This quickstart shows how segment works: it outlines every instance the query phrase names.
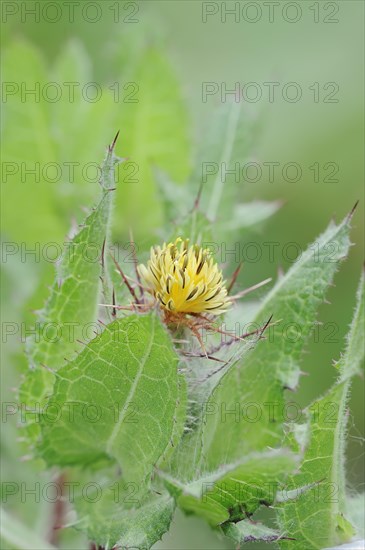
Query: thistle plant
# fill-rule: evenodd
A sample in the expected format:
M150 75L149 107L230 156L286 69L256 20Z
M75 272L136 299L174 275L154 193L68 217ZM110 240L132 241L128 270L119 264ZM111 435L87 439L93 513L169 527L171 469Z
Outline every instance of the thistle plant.
M328 393L308 406L298 423L286 416L287 390L296 390L300 381L300 357L316 320L317 311L341 261L348 254L351 213L339 224L331 223L317 241L315 252L311 246L250 310L254 329L233 336L222 328L222 319L241 320L246 304L238 300L270 283L268 279L233 293L240 268L225 274L209 245L215 230L223 240L229 225L244 225L234 197L222 192L221 181L213 183L210 199L210 218L205 218L205 188L200 188L193 209L186 196L186 213L176 223L168 222L163 230L166 245L157 241L149 253L140 246L141 257L133 257L133 270L109 254L112 201L117 189L113 172L123 160L116 155L116 141L108 149L101 171L101 199L72 240L73 254L64 255L48 300L38 318L39 325L75 323L76 338L71 342L65 335L54 344L41 335L26 342L30 367L19 390L19 399L33 411L22 428L28 454L41 461L44 467L54 468L78 486L71 504L75 515L65 518L66 527L82 530L93 544L106 550L114 548L151 548L169 529L176 508L203 518L220 537L231 539L240 548L250 541L273 542L281 548L320 549L360 536L358 527L352 524L352 501L346 490L344 455L348 395L352 377L358 374L362 359L363 281L361 277L355 311L345 351L336 365L338 379ZM236 119L236 130L243 122L239 105L225 105L216 128L225 120ZM174 210L171 188L182 201L177 187L159 176L169 212ZM98 335L83 342L80 329L88 323L98 323ZM89 245L97 245L102 254L92 265L82 253ZM283 321L301 327L300 339L279 329ZM265 525L257 519L264 507L272 508L275 518ZM87 498L79 488L91 483L94 493ZM326 498L331 487L335 487L337 499L335 503ZM262 211L253 203L252 210L262 222ZM328 261L328 246L332 243L335 251ZM229 137L234 146L237 137L234 133Z

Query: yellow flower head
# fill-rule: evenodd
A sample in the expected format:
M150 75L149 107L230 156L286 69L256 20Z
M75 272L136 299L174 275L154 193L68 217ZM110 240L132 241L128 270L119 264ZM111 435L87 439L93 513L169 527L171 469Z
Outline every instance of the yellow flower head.
M197 245L188 246L189 241L178 238L174 243L164 244L162 248L159 246L151 248L151 255L147 265L139 265L138 270L148 289L166 310L177 313L209 313L217 315L225 311L230 304L222 274L208 249L204 249Z

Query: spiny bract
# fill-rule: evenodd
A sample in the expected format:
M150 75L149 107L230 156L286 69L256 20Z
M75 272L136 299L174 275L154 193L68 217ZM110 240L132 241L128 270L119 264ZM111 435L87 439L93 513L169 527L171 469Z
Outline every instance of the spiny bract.
M177 313L210 313L216 315L225 311L231 304L227 296L227 291L222 274L209 249L204 249L197 245L189 245L189 240L178 238L175 242L167 245L152 247L150 259L146 265L138 265L138 270L148 289L166 310Z

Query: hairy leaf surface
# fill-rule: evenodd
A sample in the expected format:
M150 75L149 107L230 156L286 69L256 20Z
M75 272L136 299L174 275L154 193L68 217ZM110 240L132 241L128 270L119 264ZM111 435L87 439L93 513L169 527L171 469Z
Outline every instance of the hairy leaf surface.
M357 296L357 304L353 320L347 340L347 348L337 364L340 374L337 382L327 394L313 403L308 410L310 422L310 438L299 473L290 480L287 489L293 492L304 485L313 484L312 488L291 501L284 502L280 507L279 520L280 525L288 534L296 539L296 547L300 550L319 549L350 540L354 533L354 530L346 517L347 511L345 489L345 474L344 461L346 425L347 416L346 411L351 377L358 372L364 355L364 277L362 276ZM285 549L291 546L283 540L280 545Z
M175 418L179 395L177 363L178 359L173 349L169 336L154 312L145 316L133 315L115 321L106 327L103 333L89 343L75 359L58 370L53 395L47 406L47 412L42 419L42 442L38 450L49 465L85 465L109 458L115 459L120 466L125 480L140 483L147 481L157 461L164 452L175 432Z

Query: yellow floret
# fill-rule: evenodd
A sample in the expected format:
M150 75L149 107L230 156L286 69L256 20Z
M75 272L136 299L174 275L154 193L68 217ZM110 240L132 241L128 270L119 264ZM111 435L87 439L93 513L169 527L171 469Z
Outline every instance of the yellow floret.
M228 299L226 287L222 274L208 249L204 249L197 245L189 245L189 241L178 238L174 243L164 244L162 248L159 246L151 248L151 255L147 265L139 265L138 270L148 290L160 303L162 307L172 312L181 313L208 313L217 315L225 311L231 304Z

